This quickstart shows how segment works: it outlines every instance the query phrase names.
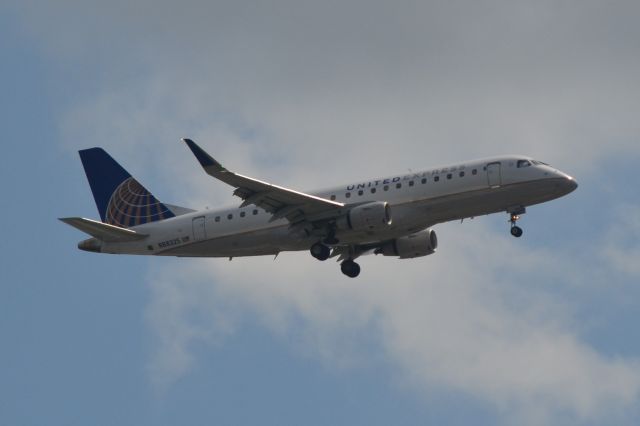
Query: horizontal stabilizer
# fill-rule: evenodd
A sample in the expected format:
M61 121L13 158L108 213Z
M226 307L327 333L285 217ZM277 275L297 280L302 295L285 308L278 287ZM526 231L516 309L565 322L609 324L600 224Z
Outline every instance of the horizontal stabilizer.
M139 240L147 237L147 235L143 234L127 229L85 218L75 217L69 218L60 218L61 221L104 242L123 242Z

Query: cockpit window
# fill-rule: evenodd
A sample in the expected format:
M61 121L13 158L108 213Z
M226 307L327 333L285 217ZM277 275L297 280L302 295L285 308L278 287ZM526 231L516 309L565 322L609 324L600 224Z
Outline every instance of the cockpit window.
M538 165L542 165L549 166L548 164L540 161L534 160L532 160L533 164Z
M517 165L518 168L528 167L531 166L531 162L527 160L518 160Z

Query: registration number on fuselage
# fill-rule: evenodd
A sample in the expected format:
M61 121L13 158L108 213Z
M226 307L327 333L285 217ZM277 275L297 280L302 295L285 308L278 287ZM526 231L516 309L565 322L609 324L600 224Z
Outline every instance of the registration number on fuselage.
M158 243L158 247L162 248L172 246L181 244L182 241L179 239L171 239L173 240L169 240Z

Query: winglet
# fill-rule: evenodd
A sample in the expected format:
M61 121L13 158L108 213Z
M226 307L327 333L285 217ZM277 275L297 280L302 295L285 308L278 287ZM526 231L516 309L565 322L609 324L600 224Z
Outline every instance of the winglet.
M186 138L181 139L186 143L193 153L203 168L211 167L213 166L221 171L225 170L223 166L214 159L206 152L196 144L193 140Z

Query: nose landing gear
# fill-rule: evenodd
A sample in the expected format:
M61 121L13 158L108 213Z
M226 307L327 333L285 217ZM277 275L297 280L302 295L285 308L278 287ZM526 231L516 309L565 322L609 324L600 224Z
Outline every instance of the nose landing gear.
M509 221L511 225L511 229L510 231L511 235L517 238L521 237L523 234L523 230L515 224L520 219L520 215L526 213L526 209L523 207L517 207L519 208L508 210L508 212L510 215L510 219Z
M522 236L523 232L523 230L519 227L514 224L513 224L510 231L512 236L513 236L518 238Z

